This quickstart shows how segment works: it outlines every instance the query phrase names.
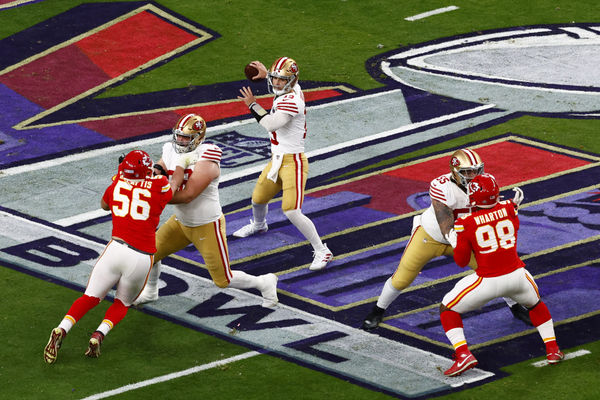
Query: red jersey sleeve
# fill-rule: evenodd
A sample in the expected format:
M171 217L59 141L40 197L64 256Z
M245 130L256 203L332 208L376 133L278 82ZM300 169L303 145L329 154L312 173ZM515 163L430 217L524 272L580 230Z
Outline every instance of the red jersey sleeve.
M467 222L466 218L459 218L455 221L454 228L457 234L457 245L454 251L453 257L457 265L461 267L465 267L469 262L471 257L472 249L471 243L467 233L465 233L465 223Z

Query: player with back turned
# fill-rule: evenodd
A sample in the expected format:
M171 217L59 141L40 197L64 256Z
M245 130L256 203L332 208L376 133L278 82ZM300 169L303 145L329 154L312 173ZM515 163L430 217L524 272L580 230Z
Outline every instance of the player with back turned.
M473 252L479 266L474 273L466 276L457 282L453 289L444 296L440 308L440 318L444 331L455 350L454 363L444 374L448 376L457 376L477 365L477 360L469 350L463 329L462 314L480 308L493 299L504 296L509 297L529 310L530 319L545 344L548 364L559 363L564 357L557 344L552 318L546 305L540 298L539 290L531 274L524 268L524 264L517 254L517 235L519 227L518 206L511 200L500 201L499 188L493 176L486 174L475 177L469 184L468 188L470 205L476 208L471 214L457 219L453 227L457 233L457 239L454 251L454 260L461 267L467 266Z

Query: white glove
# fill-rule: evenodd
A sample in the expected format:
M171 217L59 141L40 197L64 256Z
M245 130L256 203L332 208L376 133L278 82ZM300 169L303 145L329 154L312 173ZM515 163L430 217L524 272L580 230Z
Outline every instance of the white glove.
M181 167L185 170L189 165L191 165L195 164L198 160L198 154L195 152L188 152L190 153L186 153L180 154L178 158L177 157L176 165Z
M513 201L518 207L521 204L524 198L524 196L523 191L518 187L513 188L513 190L515 193L513 200Z
M455 230L453 229L451 229L448 233L444 235L446 239L454 249L457 245L457 235Z

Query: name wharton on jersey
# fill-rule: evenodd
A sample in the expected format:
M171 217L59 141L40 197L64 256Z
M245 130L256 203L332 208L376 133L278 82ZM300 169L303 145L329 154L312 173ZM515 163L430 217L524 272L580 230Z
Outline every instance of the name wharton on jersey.
M245 136L235 131L231 131L209 137L208 141L217 143L222 150L221 166L227 168L231 168L253 163L260 160L265 160L270 158L270 143L268 139L262 139Z

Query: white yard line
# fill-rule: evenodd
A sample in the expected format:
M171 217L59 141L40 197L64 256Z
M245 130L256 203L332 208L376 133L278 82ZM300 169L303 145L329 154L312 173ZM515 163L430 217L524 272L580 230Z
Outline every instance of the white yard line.
M144 387L159 383L164 382L210 369L222 366L227 364L245 359L261 354L261 353L255 351L251 351L225 359L194 367L181 371L168 374L132 384L126 385L119 388L85 397L83 400L94 400L101 399Z
M430 16L452 11L459 9L459 7L455 6L449 6L447 7L441 8L433 10L405 18L405 20L409 21L413 21L425 18Z
M591 352L587 350L583 349L574 352L566 353L564 359L565 360L571 359L577 357L589 354L591 354ZM543 367L549 365L547 361L548 360L544 360L536 362L531 364L535 367Z

